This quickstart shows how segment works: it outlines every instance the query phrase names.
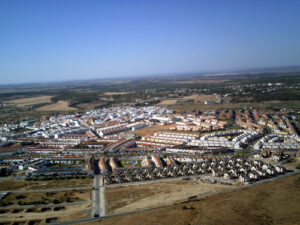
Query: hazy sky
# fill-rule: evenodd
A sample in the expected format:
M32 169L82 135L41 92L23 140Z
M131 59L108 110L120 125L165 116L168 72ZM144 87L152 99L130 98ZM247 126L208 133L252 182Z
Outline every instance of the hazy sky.
M70 0L41 0L37 1L23 0L18 1L10 0L1 0L0 5L0 84L96 78L123 77L130 75L162 74L169 73L193 72L209 70L224 70L279 66L300 65L300 1L286 0L248 0L225 1L219 0L196 1L182 0L136 1L124 0L118 1L110 0L106 1Z

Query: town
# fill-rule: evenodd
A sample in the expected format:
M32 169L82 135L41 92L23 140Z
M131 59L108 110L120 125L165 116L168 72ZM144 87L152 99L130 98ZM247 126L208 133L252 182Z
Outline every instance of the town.
M238 110L213 110L181 114L162 106L149 106L139 107L126 106L96 109L82 113L67 114L34 119L12 124L2 124L0 128L1 142L0 154L1 176L17 176L24 177L25 182L68 179L93 179L93 184L86 188L92 189L92 204L89 208L92 219L107 215L105 192L111 188L126 185L148 184L159 182L172 182L176 180L181 180L205 183L212 185L216 184L228 186L245 186L294 172L282 165L297 155L300 148L299 127L297 126L298 116L295 110L265 111L248 109ZM5 202L5 196L11 192L2 192L2 206L7 207L13 203ZM22 201L17 204L22 205Z

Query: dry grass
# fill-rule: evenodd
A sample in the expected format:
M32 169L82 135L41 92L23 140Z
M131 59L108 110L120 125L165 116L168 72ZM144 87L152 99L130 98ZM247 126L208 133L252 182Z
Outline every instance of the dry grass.
M11 103L16 104L16 106L21 108L22 107L44 103L50 103L53 96L38 96L40 97L24 98L18 99L7 101L5 102L7 103Z
M39 111L72 111L77 110L77 108L71 107L70 108L67 101L58 101L58 102L53 104L41 107L36 110Z
M159 103L157 105L161 106L172 105L176 104L179 99L165 99L167 100L163 100Z
M252 187L222 194L216 196L212 196L202 200L188 202L162 208L112 218L108 218L97 222L92 222L88 224L111 225L115 225L119 224L126 225L137 225L141 224L148 225L152 224L161 225L170 225L168 224L179 225L218 224L226 224L237 225L242 224L246 225L251 224L255 225L260 224L283 224L288 225L295 224L299 224L300 218L299 207L300 195L300 175L295 175Z
M13 222L17 221L20 222L34 220L41 220L41 224L46 224L45 219L48 218L57 218L57 222L76 220L90 217L90 213L88 211L92 205L88 204L83 204L81 205L68 206L62 211L54 211L52 206L51 211L40 212L41 208L35 208L35 212L25 212L25 210L22 211L18 213L13 213L9 212L4 214L0 214L0 222Z
M152 135L156 132L161 131L169 131L171 127L173 127L177 125L175 124L170 124L166 125L156 125L149 127L144 128L136 131L136 134L139 136L145 136Z
M175 98L162 100L160 103L156 104L162 106L171 105L175 105L178 101L183 100L194 100L195 103L204 103L206 101L215 101L219 99L214 95L191 95L189 96L185 96L181 98ZM193 103L189 103L187 104L191 104Z
M8 205L19 205L20 200L24 205L32 204L33 202L37 202L41 200L45 201L45 203L52 203L51 201L56 199L60 202L65 202L68 198L70 202L81 201L85 201L90 200L91 195L91 191L90 190L88 191L68 191L46 192L26 192L19 194L21 193L12 193L8 194L5 198L1 199L1 202L6 203L11 203ZM18 198L18 196L22 196L22 198Z
M60 180L40 181L29 181L19 180L13 179L15 180L6 180L0 181L0 191L9 190L30 190L47 189L68 188L83 187L87 187L92 186L93 179L80 179Z
M158 183L139 185L118 187L110 188L106 189L106 205L108 213L116 213L157 206L164 204L171 204L179 201L188 199L189 197L197 195L198 196L219 191L230 188L232 188L232 186L216 184L210 184L202 183L196 184L192 181L174 181L170 182Z
M219 100L217 99L219 98L214 95L199 95L195 97L195 103L204 103L206 101L214 101Z

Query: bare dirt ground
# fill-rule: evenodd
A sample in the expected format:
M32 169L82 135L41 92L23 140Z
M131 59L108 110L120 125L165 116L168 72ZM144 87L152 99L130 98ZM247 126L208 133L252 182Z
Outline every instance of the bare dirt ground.
M126 225L171 225L192 225L207 224L212 225L216 224L245 225L251 224L252 225L262 224L294 225L299 224L300 218L300 174L283 178L274 181L243 189L214 196L209 197L205 199L193 201L186 203L175 204L175 205L152 210L111 218L104 219L98 222L93 222L88 224L111 225L115 225L119 224Z
M38 108L37 107L37 111L70 111L77 110L77 108L71 107L69 106L67 101L57 101L59 102L49 105Z
M139 136L143 136L152 135L156 132L161 131L170 131L170 128L176 126L176 124L169 124L167 125L156 125L149 127L144 128L136 131L136 134Z
M159 103L157 105L161 106L172 105L176 104L179 99L180 98L176 99L169 99L163 100Z
M60 180L40 181L25 181L22 179L13 179L9 180L5 179L5 180L0 179L0 191L9 190L30 190L45 189L66 188L84 187L88 187L92 186L93 180L91 179L80 179Z
M210 184L202 183L196 184L192 181L174 181L170 182L157 183L140 185L118 187L110 188L106 189L106 205L108 214L124 212L139 209L157 206L164 204L171 204L183 200L187 199L192 196L202 196L200 195L216 192L230 188L232 188L232 186L216 184Z
M40 97L24 98L18 99L7 101L5 102L7 103L11 103L16 104L16 106L21 108L24 107L37 104L46 103L50 103L53 96L38 96Z
M91 205L89 204L83 204L81 205L67 206L62 210L55 211L53 206L49 208L45 207L43 207L48 209L44 212L40 212L43 208L33 208L33 212L26 212L26 209L21 211L17 213L13 213L13 210L3 211L4 213L0 214L0 223L9 222L28 222L33 220L37 220L41 221L41 225L46 223L46 219L49 218L57 218L56 222L60 222L81 219L90 217L89 208L90 210Z

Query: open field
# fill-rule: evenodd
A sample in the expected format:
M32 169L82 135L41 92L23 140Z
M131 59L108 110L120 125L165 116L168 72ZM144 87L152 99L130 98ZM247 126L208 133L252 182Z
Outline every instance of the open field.
M195 103L204 103L206 101L217 101L218 99L219 98L214 95L197 95L194 97Z
M156 132L161 131L169 131L170 128L175 126L177 124L169 124L167 125L156 125L149 127L144 128L136 131L136 134L139 136L143 136L152 135Z
M268 110L272 109L293 108L299 109L300 107L300 101L267 101L269 102L251 103L237 103L219 104L215 104L207 105L203 104L185 103L172 105L171 104L169 108L176 111L177 113L184 112L190 112L200 110L216 110L229 109L233 109L237 110L238 109L249 108L264 109Z
M62 207L44 207L28 209L22 209L18 212L15 210L4 210L0 214L0 222L16 222L41 221L41 225L46 223L46 219L52 218L56 218L55 222L60 222L81 219L90 217L89 208L90 210L90 204L80 204L82 205L77 205Z
M222 83L230 80L226 79L196 79L194 80L179 81L175 81L167 82L165 83L181 84L191 84L198 83L209 84Z
M196 103L204 103L206 101L215 101L219 99L214 95L191 95L189 96L185 96L181 98L166 99L161 101L161 102L156 105L158 105L160 106L175 105L178 101L183 100L192 100ZM186 103L189 104L193 104L191 103Z
M9 190L28 190L49 189L68 188L83 187L87 187L92 186L93 180L88 178L86 179L80 179L60 180L39 181L25 181L22 179L4 180L0 179L0 191Z
M202 196L200 195L216 192L230 188L232 188L232 186L217 184L210 184L204 183L194 184L194 182L190 180L191 181L173 181L169 182L148 184L140 185L129 186L115 187L106 189L106 205L108 214L112 213L116 213L157 206L164 204L169 204L174 203L181 200L187 199L192 196Z
M109 95L107 96L112 95L124 95L133 93L135 92L105 92L104 95Z
M77 110L77 108L71 107L69 106L67 101L63 101L61 100L56 103L49 105L38 108L37 111L72 111Z
M53 96L38 96L40 97L25 98L17 99L4 102L7 103L11 103L16 104L16 106L21 108L22 107L44 103L50 103Z
M172 105L176 104L179 99L180 98L176 99L169 99L163 100L159 103L156 105L160 106L163 106Z
M300 218L299 208L300 194L300 174L283 178L270 182L251 187L214 196L209 197L205 199L192 201L185 203L175 204L175 205L117 217L104 219L98 222L92 222L87 224L112 225L118 224L127 225L137 225L142 224L149 225L153 224L166 225L172 224L177 225L188 224L192 225L205 224L231 224L235 225L242 224L249 224L253 225L262 224L277 224L294 225L299 224Z
M68 191L46 192L37 192L11 193L7 195L7 196L0 200L1 205L26 205L45 204L56 203L70 202L81 201L89 201L91 198L91 190L89 191Z

